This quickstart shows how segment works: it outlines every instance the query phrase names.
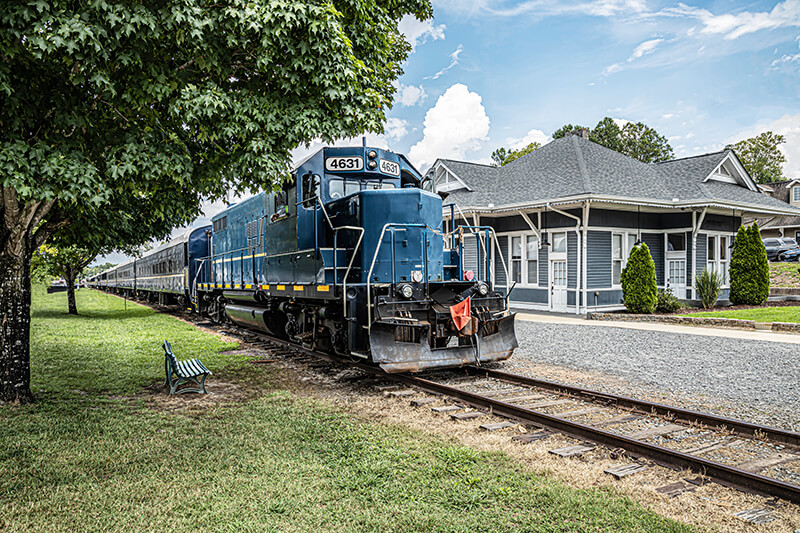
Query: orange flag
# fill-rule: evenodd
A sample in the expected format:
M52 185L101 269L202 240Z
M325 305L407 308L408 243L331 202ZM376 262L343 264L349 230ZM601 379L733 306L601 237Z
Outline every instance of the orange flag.
M450 314L458 330L461 330L464 326L468 324L471 318L471 297L468 297L463 301L450 307Z

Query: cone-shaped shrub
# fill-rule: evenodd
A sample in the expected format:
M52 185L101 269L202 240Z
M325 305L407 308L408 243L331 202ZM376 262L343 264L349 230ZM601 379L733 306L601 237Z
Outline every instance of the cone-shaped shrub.
M730 279L730 302L735 305L759 305L765 301L769 294L769 268L765 249L757 223L747 228L741 225L738 231L732 253L729 271Z
M653 313L658 301L655 265L647 245L643 243L632 248L628 261L621 275L621 281L624 303L629 312L638 313Z

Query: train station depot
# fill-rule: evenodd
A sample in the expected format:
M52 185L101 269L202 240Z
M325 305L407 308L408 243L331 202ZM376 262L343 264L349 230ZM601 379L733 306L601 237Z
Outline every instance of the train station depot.
M521 158L499 167L438 158L427 174L436 190L444 196L445 225L449 230L455 217L456 225L489 226L497 233L491 251L494 267L490 274L498 289L511 290L510 301L516 308L558 312L581 313L622 308L620 276L632 247L639 241L646 243L655 262L658 288L670 289L678 298L692 300L695 277L706 267L727 273L732 239L743 219L800 215L799 209L761 192L733 152L728 150L648 165L588 140L584 131L551 142ZM466 239L465 267L480 273L483 253L479 239ZM721 299L728 299L727 279Z

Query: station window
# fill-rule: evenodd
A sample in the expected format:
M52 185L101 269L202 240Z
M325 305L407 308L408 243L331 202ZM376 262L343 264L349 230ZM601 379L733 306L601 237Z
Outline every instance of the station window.
M619 285L621 281L621 273L626 264L637 237L636 234L628 233L614 233L612 236L612 285Z
M536 235L524 234L509 235L509 273L512 281L523 286L536 286L538 283L538 267L539 243Z
M360 181L354 180L333 179L329 181L329 187L328 194L331 199L338 199L359 192L361 188L361 184Z
M714 271L720 273L723 279L723 283L727 285L728 269L728 248L730 236L715 236L711 235L707 237L707 263L706 268L710 271Z
M667 237L667 251L671 252L676 251L686 251L686 235L683 233L670 233Z

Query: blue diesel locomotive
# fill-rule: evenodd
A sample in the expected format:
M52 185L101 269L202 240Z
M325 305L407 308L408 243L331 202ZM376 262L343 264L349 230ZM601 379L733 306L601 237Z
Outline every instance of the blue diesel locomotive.
M232 206L213 217L206 258L188 255L184 278L189 284L188 297L198 313L219 322L228 320L245 327L257 329L306 347L376 364L389 373L506 360L517 346L513 314L509 312L506 298L493 290L491 261L492 229L485 227L458 226L444 233L442 197L422 189L422 177L404 156L389 151L365 147L324 148L302 162L278 191L261 193ZM476 252L478 267L475 272L464 269L464 244L469 236Z

